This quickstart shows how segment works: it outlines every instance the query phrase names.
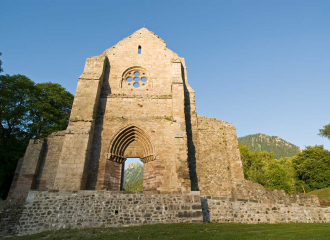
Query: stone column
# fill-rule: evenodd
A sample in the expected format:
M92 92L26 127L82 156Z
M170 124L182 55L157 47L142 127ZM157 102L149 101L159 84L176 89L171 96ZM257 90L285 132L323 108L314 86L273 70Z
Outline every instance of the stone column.
M100 93L102 86L104 73L104 69L106 64L106 56L102 55L95 57L91 57L86 60L85 68L83 73L79 78L68 127L66 133L54 185L54 189L79 190L84 189L87 176L86 177L85 171L89 164L90 153L94 130L96 111L98 106Z

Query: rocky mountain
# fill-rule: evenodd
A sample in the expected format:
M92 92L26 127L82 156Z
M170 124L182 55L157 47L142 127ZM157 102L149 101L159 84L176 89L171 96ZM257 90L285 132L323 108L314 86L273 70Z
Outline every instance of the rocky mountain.
M302 151L299 147L280 138L276 136L269 136L265 134L258 133L258 134L249 135L242 137L238 138L238 142L245 145L252 151L261 151L274 152L277 159L284 157L290 157L296 155L297 153Z
M124 187L125 189L125 185L129 184L136 181L140 179L143 179L143 165L137 162L133 162L135 163L131 163L125 168L124 177ZM133 191L132 189L131 191Z

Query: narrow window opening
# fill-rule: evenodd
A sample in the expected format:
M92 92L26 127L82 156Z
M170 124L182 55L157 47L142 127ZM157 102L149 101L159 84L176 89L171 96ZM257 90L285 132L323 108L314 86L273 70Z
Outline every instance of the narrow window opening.
M124 162L122 166L121 187L121 191L143 191L143 162L139 159L141 158L127 158L125 162Z
M138 54L141 54L141 46L138 46Z

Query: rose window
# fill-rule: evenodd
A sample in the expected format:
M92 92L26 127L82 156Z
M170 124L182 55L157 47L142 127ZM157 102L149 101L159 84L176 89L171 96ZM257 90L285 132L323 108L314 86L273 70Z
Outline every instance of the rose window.
M136 69L130 71L125 74L124 83L126 80L126 83L128 87L137 88L142 88L146 86L148 82L147 76L145 71L141 69Z

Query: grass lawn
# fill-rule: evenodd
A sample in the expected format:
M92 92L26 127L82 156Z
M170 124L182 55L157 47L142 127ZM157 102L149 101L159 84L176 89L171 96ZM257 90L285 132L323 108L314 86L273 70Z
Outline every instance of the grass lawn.
M186 240L196 239L200 240L205 239L300 239L298 240L306 239L310 240L315 239L330 239L330 224L259 224L257 225L235 224L206 223L200 224L178 223L180 224L168 224L146 225L133 227L111 228L97 228L75 229L70 229L55 231L50 231L28 236L17 237L13 239L34 239L108 239L138 239L142 240L147 239L188 239Z

